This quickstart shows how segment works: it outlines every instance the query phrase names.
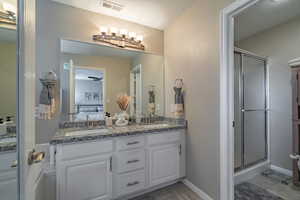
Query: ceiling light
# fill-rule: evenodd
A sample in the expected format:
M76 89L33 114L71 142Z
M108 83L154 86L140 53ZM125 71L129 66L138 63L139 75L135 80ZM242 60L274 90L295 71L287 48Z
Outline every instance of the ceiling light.
M114 27L111 27L109 33L108 32L108 28L103 26L101 27L100 28L100 33L102 34L94 35L93 36L93 40L99 42L122 48L131 48L141 50L145 50L145 46L142 43L144 37L142 35L138 35L134 32L129 32L128 34L128 30L124 29L120 29L120 30Z

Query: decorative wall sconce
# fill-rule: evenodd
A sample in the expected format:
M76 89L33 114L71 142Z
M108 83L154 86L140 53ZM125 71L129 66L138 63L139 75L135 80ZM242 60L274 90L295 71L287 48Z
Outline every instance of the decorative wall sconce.
M4 9L0 10L0 24L3 23L1 24L16 25L16 8L12 5L8 3L4 2L2 2L2 8Z
M100 30L101 35L93 35L93 40L99 42L105 43L119 47L124 48L132 48L140 50L145 50L145 46L142 43L143 39L143 35L138 35L137 36L135 32L129 32L125 29L122 29L118 30L118 29L113 27L108 31L108 27L101 27Z

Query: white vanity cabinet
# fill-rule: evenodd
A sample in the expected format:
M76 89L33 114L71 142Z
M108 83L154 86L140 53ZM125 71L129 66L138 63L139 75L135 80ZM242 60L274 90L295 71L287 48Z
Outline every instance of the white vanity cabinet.
M95 200L122 199L129 195L142 192L177 180L185 176L185 137L184 130L175 130L166 132L147 134L136 136L128 136L111 138L110 140L102 140L95 142L89 142L57 145L56 149L57 191L57 200Z
M149 169L149 182L150 186L154 186L170 181L180 178L180 168L181 166L180 161L180 157L182 154L182 146L184 145L181 139L181 132L177 131L176 132L165 134L149 135L147 139L148 139Z
M56 164L57 174L57 199L60 200L109 200L112 196L112 156L113 144L111 140L107 140L109 141L94 142L78 144L60 145L57 148Z

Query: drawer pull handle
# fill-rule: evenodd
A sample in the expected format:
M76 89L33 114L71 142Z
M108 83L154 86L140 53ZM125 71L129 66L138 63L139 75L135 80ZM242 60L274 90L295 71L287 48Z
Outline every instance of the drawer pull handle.
M139 144L139 141L136 141L132 142L128 142L127 145L132 145Z
M127 185L128 187L136 185L140 184L139 183L139 181L135 181L135 182L128 183Z
M130 164L139 162L139 160L135 159L137 160L131 160L127 161L127 164Z

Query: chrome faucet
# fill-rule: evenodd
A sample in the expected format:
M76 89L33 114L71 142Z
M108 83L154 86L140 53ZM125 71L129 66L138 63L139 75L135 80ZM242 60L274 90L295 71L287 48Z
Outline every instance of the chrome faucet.
M88 114L86 116L86 125L88 129L93 128L93 123L94 122L90 121L90 118Z

